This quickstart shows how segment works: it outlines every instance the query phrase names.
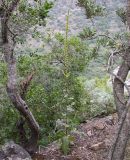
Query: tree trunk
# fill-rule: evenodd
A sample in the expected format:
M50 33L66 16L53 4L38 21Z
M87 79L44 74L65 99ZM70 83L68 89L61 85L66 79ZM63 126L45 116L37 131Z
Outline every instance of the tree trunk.
M120 67L117 75L119 75L114 79L113 88L114 94L116 106L118 112L119 118L119 128L117 132L117 134L115 138L115 141L111 149L110 153L108 157L109 160L123 160L125 155L126 148L130 133L130 96L129 94L129 98L127 102L125 100L124 90L125 81L127 77L128 73L130 69L130 39L128 42L128 49L127 47L126 52L124 55L122 64ZM127 0L127 23L130 30L130 0ZM123 83L119 80L122 79L124 83ZM120 79L119 79L117 78L120 77Z
M130 54L129 56L130 49L128 50L127 50L125 55L124 58L123 62L118 71L117 76L119 76L114 78L113 89L115 101L116 106L118 114L119 119L120 119L122 114L124 111L126 107L126 102L124 94L124 84L117 78L119 77L125 82L130 68L126 60L129 59L130 59Z
M130 98L128 102L129 103L127 103L125 111L122 113L122 117L120 119L119 124L119 128L117 132L117 134L115 138L115 141L110 151L110 153L108 157L109 160L123 160L125 155L125 153L127 142L129 138L130 128Z
M18 4L20 0L13 0L11 4L9 5L8 9L4 10L3 15L2 13L3 17L1 19L1 23L2 45L2 52L4 55L5 61L7 65L7 74L8 78L7 87L7 92L9 97L11 101L15 107L19 112L26 120L30 129L31 133L31 135L25 147L26 147L27 151L30 151L28 152L32 153L36 150L39 137L39 126L30 110L29 109L26 103L22 98L18 91L17 82L17 73L16 64L16 60L14 56L14 50L15 44L13 40L10 35L10 33L8 28L8 24L11 15L15 9L15 8Z

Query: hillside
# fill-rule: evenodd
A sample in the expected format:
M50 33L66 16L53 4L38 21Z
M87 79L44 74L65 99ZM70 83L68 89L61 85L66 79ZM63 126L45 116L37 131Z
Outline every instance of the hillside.
M7 0L6 2L0 1L0 74L0 145L0 160L23 160L105 160L121 160L130 160L129 136L130 132L130 112L129 108L130 104L130 87L129 83L130 59L130 15L130 0L92 0Z

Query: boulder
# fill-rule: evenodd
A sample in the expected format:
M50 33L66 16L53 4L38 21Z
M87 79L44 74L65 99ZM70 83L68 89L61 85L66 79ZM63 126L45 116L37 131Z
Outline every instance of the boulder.
M105 128L105 124L101 123L102 122L97 122L94 126L95 129L98 130L103 130Z
M95 151L106 148L105 142L103 142L105 141L94 144L91 146L90 147L91 150Z
M22 148L22 147L17 144L16 144L12 141L11 141L7 143L1 147L0 154L0 160L6 160L4 159L9 160L32 160L32 159L28 152Z

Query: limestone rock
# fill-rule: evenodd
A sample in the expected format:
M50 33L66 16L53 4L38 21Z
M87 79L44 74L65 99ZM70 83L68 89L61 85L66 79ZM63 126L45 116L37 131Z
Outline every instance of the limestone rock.
M105 128L105 124L104 124L100 122L98 123L96 123L94 127L95 129L99 130L103 130Z
M16 144L12 141L9 142L2 146L1 150L0 151L0 160L6 160L4 159L11 160L32 160L32 159L28 152L22 148L22 147L17 144Z
M87 134L89 137L93 136L93 131L91 130L90 129L87 133Z

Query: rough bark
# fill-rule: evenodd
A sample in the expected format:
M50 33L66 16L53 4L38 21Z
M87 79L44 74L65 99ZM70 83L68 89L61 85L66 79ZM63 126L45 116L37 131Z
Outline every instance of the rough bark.
M31 135L26 145L26 149L31 153L35 151L37 146L37 142L39 137L39 126L30 110L29 110L28 106L24 100L22 98L18 91L17 82L17 73L16 64L16 60L14 56L14 49L15 45L13 40L10 35L8 27L8 23L10 19L10 17L13 12L18 4L20 0L13 0L11 4L9 6L7 10L7 8L3 10L3 15L1 19L1 24L2 46L2 52L4 55L5 61L7 65L7 74L8 78L7 87L7 92L9 97L11 101L15 107L26 120L30 129L31 133Z
M124 111L126 107L126 102L124 94L124 84L117 78L120 77L124 82L125 82L130 68L127 60L129 59L130 61L130 57L129 53L130 49L129 48L126 52L126 54L125 54L123 62L118 71L117 75L118 77L115 77L114 80L113 87L115 102L119 118L120 119L122 114Z
M122 114L122 116L121 117L118 126L119 124L119 128L117 132L117 135L114 137L115 141L110 151L110 153L108 157L109 160L123 160L125 155L125 153L127 142L129 138L130 128L130 98L126 106L126 108Z
M128 27L130 30L130 0L127 0L127 15L126 13L127 17L127 21ZM129 41L130 41L130 40L129 39ZM130 43L129 44L130 46Z
M117 75L119 76L114 79L113 87L115 100L116 106L118 112L119 118L119 128L116 135L114 144L113 145L111 149L110 153L108 157L109 160L123 160L125 155L125 152L130 133L130 96L129 94L129 98L126 103L125 99L124 90L125 81L127 77L128 73L130 69L130 39L128 42L128 49L126 49L126 53L124 55L124 59L121 66L120 67ZM130 30L130 0L127 0L127 23ZM122 79L124 83L121 83L123 82L119 80ZM120 79L117 78L120 77Z
M18 121L17 121L16 125L19 135L20 144L24 147L25 145L25 143L26 145L28 141L26 132L25 127L26 122L25 118L21 115ZM32 79L33 79L34 74L35 72L33 71L32 73L27 76L25 80L23 80L20 84L20 94L22 99L25 100L25 98L27 91Z
M17 127L19 137L20 145L24 147L25 145L28 141L26 131L24 125L25 127L25 122L26 122L23 116L21 114L21 116L17 122L16 125L16 129Z

